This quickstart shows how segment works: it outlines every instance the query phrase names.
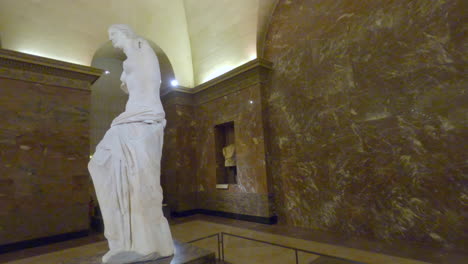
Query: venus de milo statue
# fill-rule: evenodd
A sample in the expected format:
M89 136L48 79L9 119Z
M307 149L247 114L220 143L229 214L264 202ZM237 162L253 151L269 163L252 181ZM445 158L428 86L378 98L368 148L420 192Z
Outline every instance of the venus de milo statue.
M105 233L110 249L103 257L103 263L128 263L155 259L175 254L173 242L167 219L163 216L162 207L163 193L160 184L160 168L165 122L165 114L159 97L161 80L159 63L156 55L146 40L138 36L126 25L113 25L107 30L114 47L122 49L127 57L123 64L123 72L121 76L122 88L130 95L124 112L114 119L111 126L98 146L88 166L96 191L105 226Z

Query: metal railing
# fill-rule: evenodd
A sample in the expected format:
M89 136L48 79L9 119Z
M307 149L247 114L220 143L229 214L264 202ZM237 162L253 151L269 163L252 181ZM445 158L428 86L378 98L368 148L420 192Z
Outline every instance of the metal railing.
M316 255L323 257L332 258L338 260L344 261L348 263L359 264L366 264L364 263L355 261L339 257L334 256L313 251L306 250L293 247L286 246L279 244L247 237L228 233L224 232L214 234L210 235L189 241L186 243L192 243L213 237L217 237L218 259L225 261L224 246L224 237L229 236L247 240L265 244L269 245L283 248L293 250L295 255L295 264L299 264L299 252Z
M214 234L203 237L186 242L187 243L192 243L209 238L214 237L216 236L217 238L218 256L218 258L224 261L224 255L221 259L220 251L221 253L221 249L222 247L224 252L224 245L223 247L222 237L220 235L220 233L215 233L217 234ZM221 237L221 239L219 238Z

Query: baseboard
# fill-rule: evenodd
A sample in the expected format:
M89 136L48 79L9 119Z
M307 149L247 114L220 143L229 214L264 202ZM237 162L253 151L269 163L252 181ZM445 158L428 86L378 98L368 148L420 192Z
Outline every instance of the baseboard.
M201 214L200 209L191 209L193 210L180 211L176 212L176 211L171 212L171 217L177 218L180 217L185 217L197 214Z
M228 218L240 220L253 222L272 225L277 223L277 216L266 217L247 215L227 212L210 210L202 209L195 209L191 210L174 212L171 213L171 216L176 218L179 217L184 217L196 214L203 214L207 215L223 217Z
M28 248L36 247L50 244L65 241L82 237L88 236L90 230L83 230L79 231L73 232L68 233L45 237L34 239L17 242L9 244L0 245L0 254L10 252L16 251Z

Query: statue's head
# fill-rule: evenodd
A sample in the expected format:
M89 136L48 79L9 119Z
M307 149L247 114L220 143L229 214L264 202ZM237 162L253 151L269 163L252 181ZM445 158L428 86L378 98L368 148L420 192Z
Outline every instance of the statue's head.
M109 39L111 40L114 47L118 48L123 49L124 47L129 41L137 38L137 36L134 32L130 27L130 26L123 24L114 24L109 27L108 31L109 35Z

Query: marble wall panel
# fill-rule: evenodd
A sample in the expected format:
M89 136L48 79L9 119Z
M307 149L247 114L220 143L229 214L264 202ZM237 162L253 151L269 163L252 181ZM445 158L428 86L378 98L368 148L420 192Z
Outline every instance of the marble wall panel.
M176 136L177 128L176 124L175 105L165 105L166 118L167 122L165 127L164 134L163 154L161 160L161 185L163 189L164 195L164 202L168 204L173 208L175 207L176 196L177 192L177 184L175 180L176 175L175 171L176 157L177 157L176 152L177 147L176 144Z
M194 154L196 144L197 144L195 136L195 130L197 122L193 117L194 110L192 106L178 105L176 109L177 117L177 122L180 124L177 131L177 156L176 167L178 190L179 197L181 197L177 209L181 211L191 210L197 208L196 191L197 191L196 174L194 170L197 158Z
M427 245L466 249L468 188L466 182L467 136L467 51L465 46L467 33L463 2L458 0L434 1L343 0L333 1L280 1L272 19L265 47L266 59L274 63L271 82L264 96L267 108L268 154L268 167L272 177L276 204L280 223L337 232L354 236L363 236L385 241L405 240L423 243Z
M163 97L168 123L166 130L165 145L163 155L163 175L165 175L168 193L166 197L173 211L180 212L196 209L202 209L264 217L269 217L273 215L265 162L266 155L264 129L263 106L261 94L269 64L261 59L249 63L211 82L196 88L192 91L173 91ZM237 184L229 184L228 190L216 189L217 179L216 172L215 125L234 121L237 167Z
M162 162L162 185L165 192L165 199L173 211L183 211L196 209L196 174L194 169L196 160L193 152L195 143L194 133L194 129L196 122L193 118L193 106L188 105L172 104L166 102L165 107L167 123L165 131L165 138Z
M88 192L89 178L87 170L87 163L89 159L89 110L90 90L74 89L5 78L0 78L0 112L2 119L0 126L0 212L0 244L6 244L29 239L88 229L88 208L89 196Z
M198 144L195 153L198 159L197 166L198 189L200 193L199 202L200 209L207 209L211 210L267 217L271 216L271 211L268 205L268 199L267 178L265 164L265 152L261 108L260 85L258 84L217 98L197 106L196 115L199 120L196 135ZM234 127L236 150L236 160L238 169L237 184L230 184L228 190L222 190L216 189L216 171L214 126L224 123L234 121ZM265 202L259 203L259 199L251 197L263 197ZM247 202L240 202L251 199L249 207Z
M203 191L198 193L199 207L202 209L220 212L224 212L233 213L251 216L270 217L269 210L269 199L268 195L264 194L241 192L223 192L217 191L213 192L209 191Z

